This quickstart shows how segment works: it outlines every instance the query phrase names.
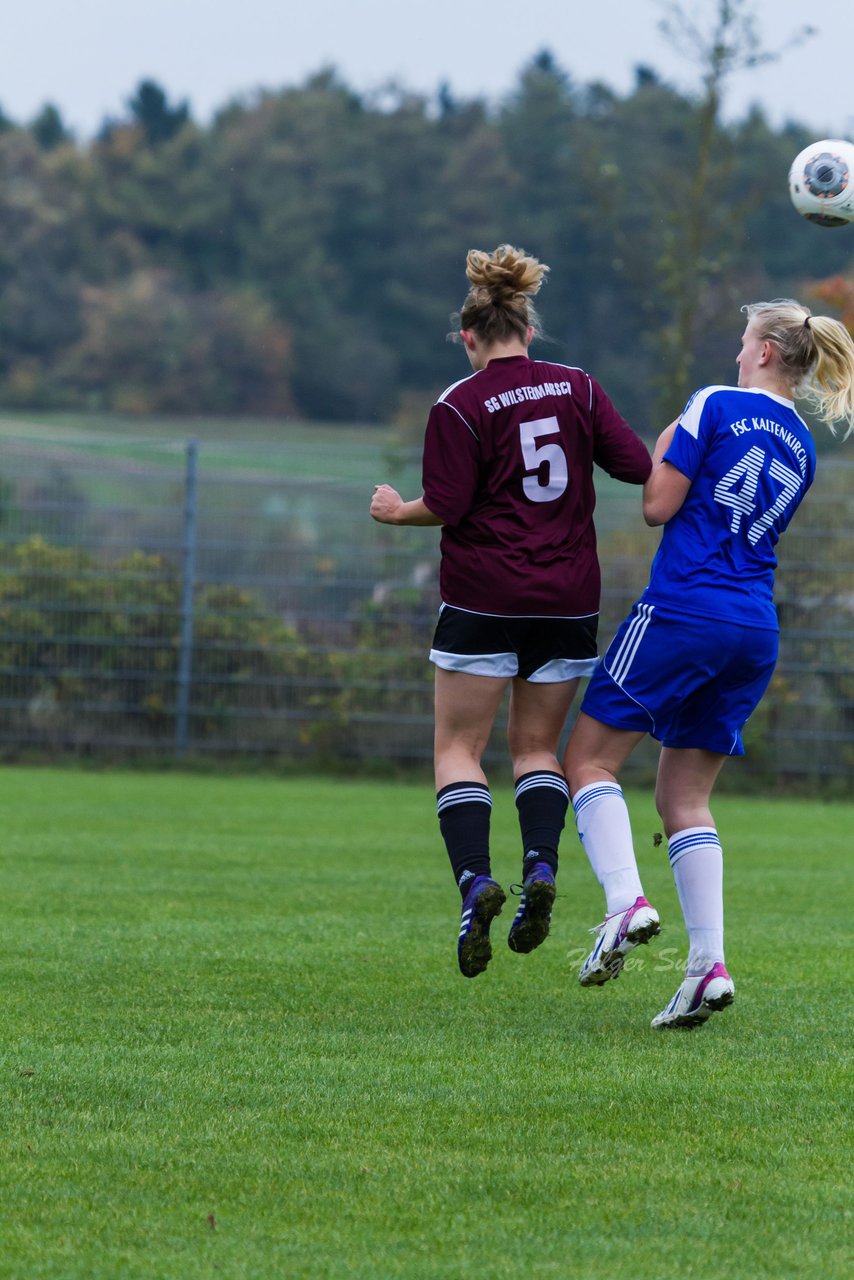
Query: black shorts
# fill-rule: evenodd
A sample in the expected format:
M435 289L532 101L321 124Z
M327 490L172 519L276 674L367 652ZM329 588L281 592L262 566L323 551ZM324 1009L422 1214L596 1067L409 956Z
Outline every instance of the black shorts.
M495 677L519 677L535 683L555 683L592 675L598 661L597 646L598 613L579 618L513 617L474 613L442 604L429 659L441 669Z

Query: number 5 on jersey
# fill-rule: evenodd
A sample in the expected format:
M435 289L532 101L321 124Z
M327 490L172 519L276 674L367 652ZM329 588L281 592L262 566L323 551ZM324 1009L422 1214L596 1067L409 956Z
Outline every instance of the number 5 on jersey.
M555 500L563 494L568 485L568 470L566 456L561 445L553 441L548 443L538 444L539 438L559 434L560 430L557 418L553 416L519 424L521 448L526 471L531 472L523 479L523 492L530 501L543 503Z

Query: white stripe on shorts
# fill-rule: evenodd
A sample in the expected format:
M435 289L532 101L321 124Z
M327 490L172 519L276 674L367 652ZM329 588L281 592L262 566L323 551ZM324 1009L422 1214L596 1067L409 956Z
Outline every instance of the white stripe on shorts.
M592 676L599 662L599 657L581 659L553 659L534 671L527 679L529 683L557 683Z
M431 648L428 659L443 670L463 672L479 676L512 677L518 675L518 657L514 652L474 655L452 653Z
M630 624L610 667L605 668L619 686L628 673L644 634L652 617L654 606L647 604L638 604L637 609L637 615Z

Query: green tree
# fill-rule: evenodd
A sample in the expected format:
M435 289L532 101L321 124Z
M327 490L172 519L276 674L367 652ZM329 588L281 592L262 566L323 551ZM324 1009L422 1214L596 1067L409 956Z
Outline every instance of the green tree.
M46 103L29 126L30 131L41 149L45 151L51 151L60 146L70 143L73 139L71 133L66 129L59 109L51 103Z
M398 357L374 324L376 297L389 274L372 279L373 297L362 287L364 262L388 224L381 219L381 155L373 145L361 100L342 85L333 71L324 71L309 79L304 87L261 96L253 106L233 105L214 122L214 181L227 202L225 221L231 272L239 279L258 281L294 340L293 386L299 404L310 416L361 420L386 414L394 402Z
M10 403L50 403L52 396L52 370L55 354L77 338L80 330L80 256L84 240L83 205L74 175L76 156L42 152L29 131L14 129L0 134L0 396Z
M167 267L200 290L214 287L227 269L223 246L227 239L227 201L215 183L210 135L190 121L181 130L152 148L137 125L116 126L92 144L85 190L89 223L97 240L98 253L92 255L89 280L103 282L147 265Z
M660 382L664 412L682 404L693 386L695 357L699 328L709 322L708 311L714 309L712 284L720 277L736 230L731 214L731 202L726 199L734 166L733 135L720 126L720 113L727 85L733 75L778 59L786 48L810 36L812 28L804 27L776 50L763 50L756 28L754 0L717 0L701 14L685 0L664 0L662 30L677 50L700 67L702 88L687 120L693 136L690 167L671 170L671 189L677 198L668 216L658 263L662 294L668 305L668 317L660 332L660 351L663 368Z
M288 414L294 409L289 379L291 337L273 315L269 304L253 290L207 294L190 291L162 268L136 271L128 280L103 288L90 287L84 291L84 331L79 341L68 350L60 371L64 387L78 399L93 406L127 412Z
M571 79L548 51L541 51L521 73L519 85L502 103L499 124L513 181L506 193L505 216L508 233L500 237L517 243L551 265L551 276L538 302L550 333L573 350L576 363L587 363L591 353L587 340L587 312L595 281L590 262L589 227L584 216L588 195L582 169L583 105Z
M190 118L189 106L186 101L170 106L167 95L160 85L154 81L146 79L140 82L134 94L128 101L132 121L140 128L148 144L154 146L170 141L188 122Z
M453 312L465 296L465 251L512 240L549 263L553 273L537 301L552 343L538 353L584 365L597 376L633 424L650 432L677 412L698 374L708 382L731 378L736 308L752 298L801 292L805 261L814 277L846 273L852 264L847 237L806 224L789 206L785 179L791 159L809 138L798 123L775 131L757 109L736 125L721 123L728 78L769 57L755 41L749 0L693 5L665 3L670 38L701 72L700 91L686 96L642 66L629 94L575 81L548 50L536 55L502 102L457 98L444 85L433 98L393 85L359 95L327 68L298 85L231 103L204 127L151 80L139 84L124 121L108 123L93 143L77 144L50 107L27 129L0 125L0 398L10 404L78 403L233 407L286 406L308 417L353 420L420 419L431 395L466 370L459 351L443 341ZM148 350L134 350L135 325Z

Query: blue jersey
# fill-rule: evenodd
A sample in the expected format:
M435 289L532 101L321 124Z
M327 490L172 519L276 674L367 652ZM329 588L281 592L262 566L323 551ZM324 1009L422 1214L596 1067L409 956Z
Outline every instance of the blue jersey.
M762 390L712 386L697 391L683 413L664 458L692 481L682 508L666 523L643 601L684 614L699 615L765 629L779 629L772 594L777 562L774 547L815 477L815 448L808 428L790 400Z

